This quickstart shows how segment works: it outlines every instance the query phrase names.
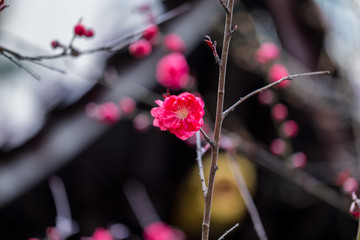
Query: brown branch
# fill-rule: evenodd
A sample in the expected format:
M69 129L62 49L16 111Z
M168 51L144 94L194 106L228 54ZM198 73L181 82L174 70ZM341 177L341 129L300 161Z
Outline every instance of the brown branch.
M202 229L202 240L208 240L209 238L211 207L214 188L215 176L216 172L218 168L217 164L219 149L219 141L221 133L221 129L223 120L223 105L224 101L225 87L226 69L228 56L231 37L231 29L233 13L234 0L229 0L228 5L229 11L226 12L226 16L225 23L223 43L222 50L221 62L219 64L219 74L218 87L217 100L216 115L214 133L214 145L211 146L211 159L209 175L208 182L208 190L205 199L205 203L203 220Z
M230 10L228 6L227 6L223 0L219 0L219 2L222 6L224 9L226 13L226 14L230 14Z
M215 142L214 144L214 140L211 139L202 128L200 128L200 132L201 132L205 139L210 145L210 146L214 146Z
M223 118L224 118L240 104L249 98L257 94L282 82L283 81L287 80L291 80L295 78L310 76L319 75L330 74L330 71L320 71L316 72L313 72L305 73L290 75L286 77L284 77L261 88L258 89L248 94L244 97L242 97L234 104L226 110L223 113Z

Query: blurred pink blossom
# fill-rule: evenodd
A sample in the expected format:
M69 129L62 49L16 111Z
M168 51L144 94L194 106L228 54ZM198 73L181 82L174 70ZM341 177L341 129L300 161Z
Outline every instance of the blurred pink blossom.
M277 138L278 139L274 139L270 144L270 152L278 156L283 155L286 150L286 143L283 139Z
M152 25L150 26L143 32L142 37L147 40L151 42L153 42L157 37L159 33L159 29L156 25Z
M301 168L305 167L307 162L307 158L305 154L302 152L299 152L292 154L290 158L291 163L292 167L297 168Z
M275 97L274 98L274 94L272 90L268 89L265 90L261 92L257 95L259 103L265 105L269 105L273 102Z
M351 192L356 192L358 189L358 183L357 179L353 177L348 177L350 178L347 178L343 184L343 187L342 185L344 192L345 192L349 194L353 193Z
M129 45L129 53L136 58L143 58L149 55L152 51L152 47L151 43L148 40L142 39L139 40Z
M278 63L279 64L275 64L269 68L268 78L270 82L274 82L281 79L281 78L286 77L289 75L287 68L282 64ZM290 80L285 80L283 81L277 85L280 88L285 88L290 85Z
M271 115L273 119L277 121L281 121L285 120L288 115L288 110L286 106L283 104L279 103L275 105L274 105L272 109L271 110Z
M280 51L277 45L273 43L269 42L265 42L267 43L263 43L255 53L255 58L257 62L261 64L265 64L272 60L273 60L279 57L280 55Z
M102 228L96 228L92 236L91 240L113 240L113 236L111 235L110 231L106 230L108 229Z
M294 137L298 134L299 130L299 128L297 122L293 120L288 120L284 122L281 127L282 131L285 136L290 138Z
M183 54L177 53L170 53L159 60L157 64L156 75L157 81L163 86L172 90L178 90L186 86L189 80L189 67L186 59Z
M163 42L165 48L170 51L179 52L184 52L186 48L185 42L183 40L180 36L174 33L170 34L169 34L164 37Z
M175 229L163 222L154 222L145 227L143 234L144 240L184 240L185 236L183 232L177 229Z
M128 97L124 97L119 100L119 105L120 109L125 115L129 115L133 113L136 109L136 103L132 98Z

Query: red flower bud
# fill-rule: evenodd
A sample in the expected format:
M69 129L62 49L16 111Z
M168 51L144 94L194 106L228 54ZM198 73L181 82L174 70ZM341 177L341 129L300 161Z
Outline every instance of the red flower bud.
M57 40L53 40L51 43L51 46L54 48L56 48L60 46L59 42Z
M84 34L86 37L93 37L94 35L94 31L91 29L87 30L86 30Z
M78 24L74 27L74 33L79 36L81 36L85 35L86 30L84 26L80 23Z

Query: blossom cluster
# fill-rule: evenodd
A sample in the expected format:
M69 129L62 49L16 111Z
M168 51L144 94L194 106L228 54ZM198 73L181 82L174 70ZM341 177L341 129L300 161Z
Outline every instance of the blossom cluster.
M258 94L258 101L262 104L270 107L271 116L279 133L279 136L271 142L269 148L271 153L278 156L288 156L287 159L291 167L297 168L301 168L305 166L307 162L307 156L302 152L291 153L290 140L298 135L299 127L297 122L288 118L288 109L286 105L279 102L275 91L268 89ZM280 51L276 44L270 42L266 42L261 45L255 53L255 60L262 65L268 70L267 77L269 82L274 82L289 75L287 68L282 63L273 63L280 58ZM285 80L277 85L280 90L289 86L290 82L289 80Z

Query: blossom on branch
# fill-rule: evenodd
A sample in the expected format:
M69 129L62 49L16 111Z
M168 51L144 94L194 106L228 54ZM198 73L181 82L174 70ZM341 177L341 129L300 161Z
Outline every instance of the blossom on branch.
M139 40L129 45L129 53L136 58L143 58L147 56L151 53L152 49L152 45L151 44L148 40L142 39Z
M273 65L269 68L268 78L270 82L274 82L281 79L281 78L286 77L290 74L289 73L287 69L283 64L278 63ZM280 88L285 88L289 86L290 82L289 80L284 80L286 81L283 81L277 85Z
M179 53L172 53L165 56L157 62L156 77L158 82L163 86L172 90L177 90L182 88L186 86L189 80L189 67L186 59L183 54Z
M76 26L75 24L74 30L74 34L81 37L82 36L89 37L93 37L94 33L95 32L91 29L87 29L83 24L79 23Z
M167 130L174 134L183 141L190 137L194 135L203 125L203 117L205 113L204 108L204 103L201 98L197 97L190 93L184 92L177 96L168 94L163 101L159 100L154 101L159 105L159 107L155 107L151 110L151 114L154 118L153 125L160 128L163 132Z
M142 33L142 37L147 40L151 42L153 42L157 37L159 33L159 29L156 25L152 25L150 26Z

